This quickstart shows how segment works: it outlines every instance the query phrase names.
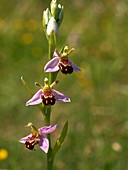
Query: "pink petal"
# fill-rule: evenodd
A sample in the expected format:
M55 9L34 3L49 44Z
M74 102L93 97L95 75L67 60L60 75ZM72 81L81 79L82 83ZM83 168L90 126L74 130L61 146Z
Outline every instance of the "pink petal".
M56 57L52 59L45 65L44 70L46 72L55 72L59 70L58 64L59 62L59 57Z
M48 152L49 146L49 140L43 135L42 135L39 143L39 147L46 153Z
M26 102L26 106L30 105L34 105L39 104L42 102L41 96L43 92L42 93L42 89L40 89L30 100Z
M73 61L69 59L68 58L69 62L71 62L73 69L74 72L78 72L81 71L79 67L72 62Z
M70 102L70 98L67 97L63 94L53 89L52 90L53 94L54 94L57 101L62 102Z
M25 143L26 142L28 138L32 136L32 134L27 135L29 136L24 137L19 140L20 143Z
M37 130L40 131L41 129L42 134L48 134L54 131L55 131L55 130L57 126L57 124L55 124L53 125L41 127L41 128Z

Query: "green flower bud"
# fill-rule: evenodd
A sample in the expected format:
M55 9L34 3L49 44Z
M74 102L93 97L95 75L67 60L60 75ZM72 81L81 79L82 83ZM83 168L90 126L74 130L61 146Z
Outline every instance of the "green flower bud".
M58 14L58 7L57 0L52 0L51 3L51 11L52 15L56 20L56 18Z
M42 24L44 29L45 32L49 21L51 17L51 14L48 8L43 12Z
M60 26L62 22L64 14L64 10L63 5L62 7L59 3L58 7L60 10L59 11L59 15L57 21L58 26Z
M49 36L50 35L53 30L57 36L58 32L58 26L55 19L53 18L55 17L51 17L48 23L47 28L47 35Z
M57 3L57 0L52 0L51 5L51 13L52 15L55 19L58 25L59 27L63 19L63 6L62 5Z

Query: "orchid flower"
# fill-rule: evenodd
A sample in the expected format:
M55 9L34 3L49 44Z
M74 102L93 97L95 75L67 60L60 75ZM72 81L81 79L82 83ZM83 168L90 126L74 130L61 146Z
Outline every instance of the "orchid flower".
M60 71L64 74L71 74L73 72L79 72L80 70L80 68L73 63L68 57L69 54L73 51L74 51L74 49L73 47L70 51L68 48L68 46L65 46L63 52L64 53L59 53L56 49L54 53L54 58L52 59L45 65L44 70L46 72L55 72L59 70L62 70Z
M41 88L31 99L26 102L26 106L31 105L36 105L42 103L44 103L44 105L54 105L56 101L61 102L70 102L70 98L68 98L63 94L53 89L52 89L55 84L56 86L57 81L52 83L51 85L48 85L48 80L46 77L44 80L44 86L43 86L36 82L35 84Z
M19 142L25 144L26 148L30 150L34 150L35 145L37 145L38 144L41 149L46 153L48 152L49 146L49 141L45 135L46 134L48 134L54 131L55 131L55 130L57 126L56 124L48 126L45 126L38 129L34 126L33 125L32 123L27 123L29 124L25 126L30 127L31 127L31 134L30 134L27 136L20 139Z

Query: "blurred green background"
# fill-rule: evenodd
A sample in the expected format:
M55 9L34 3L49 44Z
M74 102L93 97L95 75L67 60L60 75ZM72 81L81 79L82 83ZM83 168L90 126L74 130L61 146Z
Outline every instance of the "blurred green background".
M60 73L58 77L60 82L55 88L71 98L72 103L56 103L52 110L52 123L58 123L60 127L51 135L54 142L67 119L69 122L69 129L67 138L62 148L55 159L54 170L126 170L128 166L128 88L128 0L67 0L69 1L60 0L59 2L64 5L65 13L64 19L60 28L57 43L58 50L64 45L69 45L70 48L74 47L75 51L70 56L73 61L81 68L81 72L65 76ZM25 170L29 169L36 170L46 169L46 155L37 147L35 152L28 151L23 145L18 142L20 138L30 133L30 130L24 127L30 121L38 127L41 127L44 123L41 113L36 106L26 107L25 102L31 97L28 93L21 82L20 78L22 75L35 93L38 89L34 84L35 81L42 83L47 74L43 72L43 68L47 61L48 49L48 45L42 27L42 12L49 6L50 0L13 0L9 1L5 0L0 0L0 75L1 79L0 88L0 157L0 169L15 170Z

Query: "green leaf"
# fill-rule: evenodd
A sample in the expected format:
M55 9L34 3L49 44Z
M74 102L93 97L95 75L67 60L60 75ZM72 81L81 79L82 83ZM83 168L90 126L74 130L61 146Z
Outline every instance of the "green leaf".
M23 78L23 77L22 75L21 80L26 89L29 93L31 96L31 98L34 94L26 82ZM37 105L43 114L44 116L45 114L45 112L43 103L42 103L38 105Z
M30 94L32 97L33 94L32 90L30 88L23 78L23 77L22 75L21 80L26 89Z
M52 152L52 158L54 159L55 156L61 147L66 137L68 129L68 121L67 121L64 126L59 136L60 137L58 137Z
M49 75L49 84L52 84L56 79L59 71L55 71L57 72L51 72Z

